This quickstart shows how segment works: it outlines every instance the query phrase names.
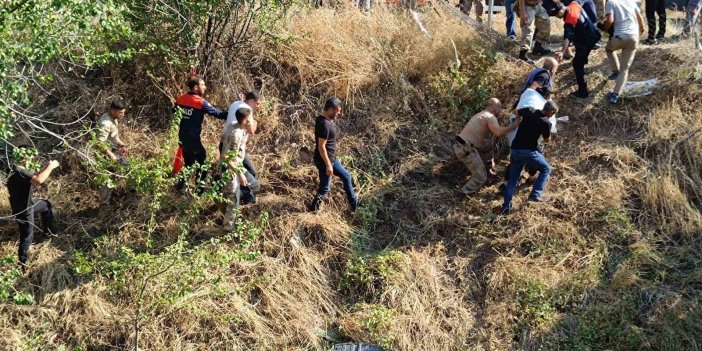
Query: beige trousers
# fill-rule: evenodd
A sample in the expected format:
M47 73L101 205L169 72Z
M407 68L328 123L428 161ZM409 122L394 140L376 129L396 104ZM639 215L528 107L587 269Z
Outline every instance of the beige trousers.
M609 62L611 70L619 72L613 92L618 95L620 95L625 84L626 84L628 77L628 72L633 62L638 44L638 37L625 37L616 35L611 37L606 47L606 52ZM619 50L622 51L620 60L615 52Z
M461 190L464 194L473 194L480 190L480 189L487 180L487 173L485 165L477 149L468 144L464 145L463 144L455 143L453 149L455 157L462 162L469 172L470 177Z
M536 41L542 43L548 42L550 35L550 17L540 2L538 5L532 6L527 5L525 10L527 17L525 25L521 27L522 33L522 37L520 45L520 49L525 50L531 50L535 29L539 31L536 34ZM518 1L515 1L514 10L518 16L520 13L518 3Z

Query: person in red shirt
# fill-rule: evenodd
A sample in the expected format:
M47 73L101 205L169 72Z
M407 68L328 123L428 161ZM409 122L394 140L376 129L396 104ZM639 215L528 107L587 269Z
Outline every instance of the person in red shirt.
M180 96L176 99L175 106L176 111L180 111L181 115L179 130L179 143L182 149L184 165L186 167L197 165L196 175L197 183L197 193L203 192L203 182L206 177L206 172L201 169L205 162L206 158L206 151L201 141L202 123L206 114L221 120L226 120L228 113L213 106L203 97L206 91L206 85L202 78L196 76L189 79L187 85L190 91ZM186 179L181 179L177 186L178 191L184 187Z

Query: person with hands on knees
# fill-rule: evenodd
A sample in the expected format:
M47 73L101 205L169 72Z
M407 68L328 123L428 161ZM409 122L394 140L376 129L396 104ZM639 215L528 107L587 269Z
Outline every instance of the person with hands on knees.
M13 152L16 156L16 163L12 165L11 172L6 184L8 189L11 210L13 217L18 225L20 235L18 255L20 267L24 273L26 269L30 246L32 242L35 225L34 219L36 214L41 217L44 232L56 235L62 231L56 224L51 203L46 200L34 200L32 196L34 186L42 184L48 179L53 171L59 167L59 162L55 160L50 161L40 172L36 173L32 171L30 166L33 162L34 156L29 152L20 152L34 149L25 145L17 146L18 152Z
M564 39L562 48L562 52L557 53L560 61L568 53L571 41L575 46L576 51L572 63L575 73L578 90L569 96L576 98L589 98L589 93L585 77L585 66L588 62L589 55L601 38L601 36L595 24L579 2L573 0L569 5L561 8L556 16L564 20Z
M340 117L342 110L342 101L335 97L326 100L322 114L317 117L315 124L315 137L316 145L314 157L314 163L319 172L319 187L312 201L308 206L308 211L315 212L319 211L322 203L324 199L330 191L331 182L334 175L341 179L352 213L357 209L358 201L354 191L352 176L343 166L337 158L336 154L337 144L337 134L335 120Z
M552 168L538 149L538 140L540 136L547 140L550 136L551 124L547 119L557 113L558 107L554 102L548 101L540 111L534 108L521 108L516 113L523 118L511 146L511 150L508 180L504 193L504 201L501 213L508 214L512 208L511 201L524 167L528 166L539 172L528 201L534 203L546 202L542 196Z
M615 104L618 102L621 93L628 79L628 72L633 62L638 45L640 36L645 32L643 20L636 2L632 0L608 0L605 9L605 20L603 24L600 28L605 32L611 32L610 38L605 48L609 63L613 72L609 78L611 80L616 80L615 86L613 90L609 95L610 103ZM614 51L622 50L621 61Z
M182 111L179 129L179 143L182 149L184 164L187 168L196 164L200 167L204 166L206 158L206 152L201 140L202 125L205 115L209 115L215 118L223 120L227 120L227 111L222 111L212 105L204 98L207 88L203 79L196 76L191 78L187 83L189 91L185 94L179 96L175 102L175 111ZM204 192L203 182L208 174L199 167L196 171L197 188L195 192L200 193ZM177 185L176 189L179 190L185 186L186 180L182 178Z
M470 175L469 179L462 188L461 192L466 195L476 194L487 180L487 171L484 160L480 155L490 155L493 148L492 135L499 137L508 134L516 129L522 119L518 118L508 126L504 127L500 126L497 117L502 113L502 106L500 101L495 98L490 98L487 102L485 110L477 114L470 119L461 132L457 135L453 148L455 157L464 164ZM489 139L489 143L484 142Z
M224 220L225 230L231 230L235 229L236 221L236 216L242 195L246 193L249 189L257 190L260 185L256 179L250 175L248 171L243 167L243 162L246 155L246 145L249 135L254 132L255 124L250 110L245 108L241 108L235 111L237 123L229 125L224 133L222 143L222 152L220 155L220 161L225 164L227 168L233 175L232 179L225 184L224 191L224 195L230 201L227 205Z

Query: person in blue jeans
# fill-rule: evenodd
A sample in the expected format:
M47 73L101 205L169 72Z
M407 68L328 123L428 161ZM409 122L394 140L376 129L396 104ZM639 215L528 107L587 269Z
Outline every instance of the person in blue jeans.
M336 157L337 135L335 121L341 114L342 110L342 102L338 98L334 97L328 99L325 103L323 113L317 117L315 125L315 135L316 145L314 157L314 163L319 172L319 188L308 208L309 211L319 211L322 203L324 199L330 191L332 176L335 175L341 179L352 213L356 210L358 203L354 190L352 176L343 166Z
M506 30L507 36L511 39L516 39L515 15L513 9L514 5L518 0L505 0L506 20Z
M504 201L501 214L507 214L510 212L512 198L518 184L523 169L526 165L539 172L528 201L538 203L545 201L542 195L551 171L551 167L543 155L538 149L538 140L541 136L547 141L550 136L551 125L548 121L548 118L554 115L558 110L557 106L554 102L548 101L542 110L536 110L532 108L524 108L517 111L517 114L523 118L511 146L510 162L508 180L504 193Z

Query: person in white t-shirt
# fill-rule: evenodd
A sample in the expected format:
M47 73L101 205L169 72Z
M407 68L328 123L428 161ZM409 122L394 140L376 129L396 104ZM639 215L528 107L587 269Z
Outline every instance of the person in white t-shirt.
M610 66L613 72L609 80L616 80L614 89L609 96L611 104L616 104L626 82L628 78L628 71L632 64L634 59L640 36L645 30L642 17L639 11L639 8L635 0L609 0L606 5L605 10L605 20L603 30L610 33L610 28L614 26L608 43L606 47L606 51ZM621 63L614 51L622 50L621 59Z
M257 111L261 104L261 97L259 93L255 91L251 91L245 95L240 95L240 100L235 102L230 105L227 116L227 119L223 128L222 140L224 137L224 133L230 125L237 124L236 116L236 111L243 108L250 111L251 119L253 122L253 132L254 134L257 128L257 123L254 117L255 112ZM251 176L256 177L256 170L247 154L243 162L244 168L249 172ZM219 148L221 153L222 147L222 142L220 142Z

